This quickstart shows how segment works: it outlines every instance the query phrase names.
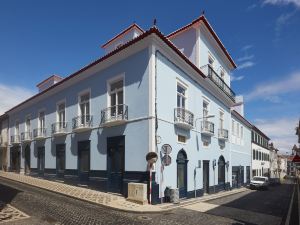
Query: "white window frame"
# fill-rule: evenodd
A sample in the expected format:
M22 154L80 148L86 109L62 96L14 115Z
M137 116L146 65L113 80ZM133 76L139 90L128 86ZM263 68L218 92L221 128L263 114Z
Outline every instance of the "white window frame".
M207 98L203 98L202 101L202 115L203 121L206 120L204 121L208 121L208 118L204 118L208 116L209 116L210 108L210 102ZM207 114L205 117L204 112L204 107L203 106L205 102L207 105Z
M178 107L177 102L177 96L180 95L182 99L183 97L185 100L185 108L183 109L188 109L188 85L187 85L182 81L177 78L176 87L176 107ZM178 92L177 93L177 88L178 86L182 87L185 91L185 95L183 95Z
M107 80L107 107L111 107L111 101L110 96L112 92L111 91L111 84L112 84L121 80L123 80L123 88L122 86L123 94L123 104L127 104L125 102L126 97L125 99L125 73L122 73Z
M235 135L235 120L232 120L231 128L231 132L234 137Z
M224 129L224 120L225 114L223 110L221 108L219 111L219 129Z
M60 120L59 122L59 112L60 114L59 107L62 103L63 104L65 105L64 112L65 116L64 114L65 121L62 121L62 122L66 122L67 120L67 118L66 107L67 109L66 104L66 99L64 99L56 103L56 121L57 123L61 122Z
M25 128L25 132L31 132L31 115L29 114L25 116L25 123L24 121ZM27 125L27 121L29 118L29 128Z
M18 120L15 121L15 125L14 134L16 135L20 135L20 121ZM18 127L18 129L16 128ZM18 126L17 125L18 123Z
M208 53L208 59L207 57L208 61L208 64L213 68L214 68L215 60L216 62L215 58L209 50ZM212 60L212 64L209 63L210 59Z
M41 129L46 127L46 110L44 109L40 109L38 112L38 119L37 117L38 123L38 127L37 128ZM43 113L44 113L44 125L43 123L44 127L41 126L41 122L40 117L41 119L40 114Z
M86 89L82 91L79 93L78 94L78 108L77 112L78 116L82 116L81 113L81 107L80 109L81 101L81 96L88 94L89 94L89 115L91 115L91 89L89 88L87 89Z

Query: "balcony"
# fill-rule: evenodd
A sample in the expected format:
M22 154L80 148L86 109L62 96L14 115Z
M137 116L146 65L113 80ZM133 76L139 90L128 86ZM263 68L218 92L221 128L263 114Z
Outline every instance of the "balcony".
M57 123L53 123L52 126L52 135L57 137L59 136L63 136L67 134L67 122L55 122Z
M204 120L203 122L202 120L201 127L201 133L206 135L213 136L214 134L214 123L213 123L209 121Z
M32 133L30 132L22 132L21 135L21 141L24 142L31 142L32 140Z
M235 96L236 96L234 92L224 81L213 69L209 64L204 66L203 66L200 68L203 73L220 89L234 102L235 102Z
M92 119L93 119L92 115L83 115L81 116L80 116L73 118L72 123L72 127L74 132L84 132L92 129Z
M34 129L33 132L33 136L35 140L42 140L46 138L46 128L36 128L38 129Z
M194 114L191 112L183 108L175 108L174 111L174 121L175 125L181 128L186 129L191 129L193 128L194 120Z
M226 129L219 129L218 132L218 138L221 140L228 140L228 130Z
M118 105L106 108L101 111L101 124L105 126L111 126L120 125L126 123L128 119L128 106L124 104L120 104L122 105Z
M20 143L20 135L12 135L11 138L11 144L14 145L19 145Z

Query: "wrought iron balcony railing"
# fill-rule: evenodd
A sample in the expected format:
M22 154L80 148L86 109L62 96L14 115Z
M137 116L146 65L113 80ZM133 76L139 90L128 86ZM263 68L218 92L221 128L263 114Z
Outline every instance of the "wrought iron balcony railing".
M174 120L175 124L180 126L184 128L189 128L190 130L193 126L194 122L194 114L191 112L183 108L175 108L174 111Z
M67 122L55 122L57 123L53 123L51 127L52 127L52 135L62 135L67 133L67 124L68 126Z
M30 132L22 132L21 135L21 141L24 142L31 141L32 139L32 133Z
M12 145L16 144L20 144L20 135L12 135L11 138L11 144L14 144Z
M119 124L124 122L128 120L128 106L124 104L119 104L121 105L117 105L106 108L101 111L101 124Z
M235 96L236 96L234 92L224 81L213 69L209 64L204 66L203 66L200 68L203 73L219 88L233 101L235 102Z
M46 138L46 128L37 128L33 130L33 135L34 139L41 139Z
M218 138L220 139L227 140L228 138L228 130L226 129L219 129L218 132Z
M83 131L88 130L92 128L92 122L93 116L91 115L82 115L74 118L73 117L72 124L73 131Z
M213 135L214 133L214 123L206 120L205 120L201 122L201 132L205 134Z

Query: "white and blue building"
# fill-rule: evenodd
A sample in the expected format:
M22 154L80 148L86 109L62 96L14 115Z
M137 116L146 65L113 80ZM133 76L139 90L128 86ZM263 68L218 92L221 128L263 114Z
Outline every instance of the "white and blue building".
M10 171L23 172L29 175L62 180L67 183L82 183L102 191L117 192L126 195L128 182L144 182L149 184L149 172L145 157L150 152L157 152L158 159L153 168L151 185L153 203L160 202L167 187L179 188L180 198L199 196L242 185L249 182L251 168L251 124L240 114L232 109L238 104L235 94L230 87L230 72L236 68L235 63L203 14L197 19L167 36L163 35L155 26L145 32L135 23L103 45L105 52L104 56L65 78L54 75L39 84L39 93L8 111L9 121L10 151L8 158ZM166 156L161 150L163 145L168 145L172 149Z

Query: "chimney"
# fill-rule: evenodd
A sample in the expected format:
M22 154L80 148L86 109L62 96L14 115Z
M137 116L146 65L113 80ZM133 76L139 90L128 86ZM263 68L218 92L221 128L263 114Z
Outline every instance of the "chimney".
M61 81L62 79L63 81L63 78L57 75L52 75L46 79L38 84L36 85L39 90L39 93L44 91L45 90L49 88L55 84Z

